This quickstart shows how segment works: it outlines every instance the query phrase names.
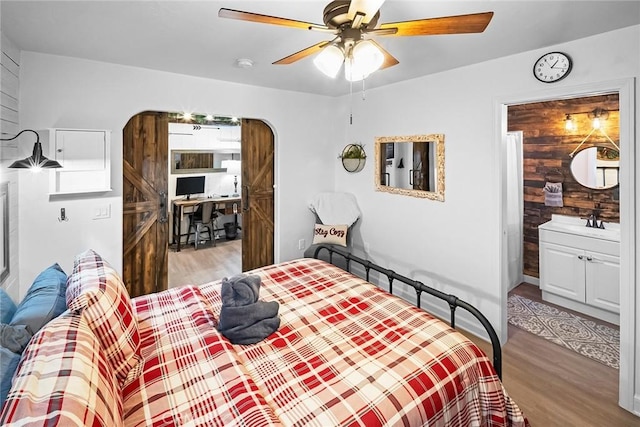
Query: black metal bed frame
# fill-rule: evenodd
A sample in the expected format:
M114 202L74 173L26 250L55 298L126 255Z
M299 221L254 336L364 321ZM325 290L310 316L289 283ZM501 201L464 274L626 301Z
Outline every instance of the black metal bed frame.
M425 285L423 283L398 274L392 270L381 267L369 261L356 256L345 250L334 246L319 244L315 250L314 254L314 258L318 259L318 254L324 249L329 252L329 262L333 264L333 256L334 252L345 258L346 264L346 271L351 272L351 261L355 262L363 266L366 272L365 280L369 281L369 276L370 270L376 271L386 276L389 284L389 293L393 293L393 282L396 280L413 287L416 292L417 307L421 308L421 293L425 292L447 302L450 309L450 326L455 329L455 319L456 309L459 307L464 309L478 319L487 332L491 341L493 357L493 366L499 378L502 379L502 354L500 342L496 331L488 320L477 308L453 295L444 293L438 290Z

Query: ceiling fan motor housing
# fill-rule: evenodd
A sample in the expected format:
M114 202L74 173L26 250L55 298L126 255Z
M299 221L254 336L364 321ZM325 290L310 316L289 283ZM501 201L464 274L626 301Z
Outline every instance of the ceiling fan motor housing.
M323 12L323 21L326 26L333 29L339 29L347 27L351 27L352 19L349 18L348 13L350 5L350 0L337 0L329 3L325 8ZM377 24L380 15L378 11L372 18L366 26L369 28L374 28Z

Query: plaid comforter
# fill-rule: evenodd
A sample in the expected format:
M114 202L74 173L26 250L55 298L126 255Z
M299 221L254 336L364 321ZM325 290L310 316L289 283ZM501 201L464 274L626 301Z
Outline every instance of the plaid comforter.
M487 357L473 343L441 321L378 288L323 261L307 259L278 264L251 272L261 277L261 300L279 302L280 329L256 345L233 345L216 330L221 307L220 282L177 288L131 300L108 298L108 291L117 296L123 286L115 276L93 274L105 269L97 254L89 253L78 263L84 292L92 292L102 308L109 305L111 316L89 319L84 312L69 311L40 330L26 349L0 417L0 424L11 426L223 426L450 426L528 426L526 419L504 390ZM129 328L135 332L124 337L137 361L134 374L118 376L114 364L121 351L104 352L106 320L121 326L118 336ZM122 309L112 310L107 301L121 301ZM92 287L85 284L93 277L99 278ZM114 335L115 342L124 341Z
M261 277L261 300L280 302L281 328L261 343L248 346L232 345L215 330L221 306L220 281L196 287L187 286L132 300L139 320L144 367L142 375L123 389L125 425L142 426L198 425L241 426L377 426L381 425L480 426L527 425L523 415L504 390L487 357L474 344L439 320L366 282L322 261L305 259L280 264L253 271Z

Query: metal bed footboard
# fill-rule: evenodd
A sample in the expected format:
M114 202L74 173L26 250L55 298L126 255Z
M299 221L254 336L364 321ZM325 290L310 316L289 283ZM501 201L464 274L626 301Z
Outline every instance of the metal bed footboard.
M397 273L392 270L381 267L369 261L354 255L343 249L332 246L321 244L316 249L314 253L314 258L318 259L318 255L323 249L329 251L329 262L333 263L333 258L334 252L345 258L346 262L346 271L351 272L351 262L356 262L364 267L366 274L365 280L369 281L369 276L370 270L376 271L386 276L389 284L389 293L393 293L393 282L397 280L414 288L416 292L416 307L421 308L421 293L425 292L447 302L450 309L450 326L455 328L455 314L458 307L463 308L477 318L488 333L492 345L493 363L494 368L499 378L502 379L502 354L500 342L497 333L489 321L477 308L453 295L445 293L425 285L421 282L408 278Z

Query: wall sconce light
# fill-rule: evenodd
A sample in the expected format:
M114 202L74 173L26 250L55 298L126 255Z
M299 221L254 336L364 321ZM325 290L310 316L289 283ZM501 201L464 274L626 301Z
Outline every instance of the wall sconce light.
M42 147L39 139L39 135L35 130L26 129L19 132L18 134L11 138L0 138L3 141L9 141L17 138L25 132L33 132L36 136L36 141L34 145L32 155L22 160L17 160L10 165L9 168L28 169L32 169L37 170L45 168L60 168L62 167L57 161L49 159L42 154Z
M592 121L592 125L593 129L600 129L602 125L602 120L606 120L607 119L609 114L608 111L601 108L597 108L592 111L593 112L588 113L588 117L593 120Z
M571 131L575 130L575 124L571 115L570 114L566 114L565 123L565 128L567 131Z
M234 192L231 196L235 197L239 196L237 189L237 183L238 185L237 177L241 172L241 160L223 160L221 163L221 167L226 169L227 174L234 175Z

